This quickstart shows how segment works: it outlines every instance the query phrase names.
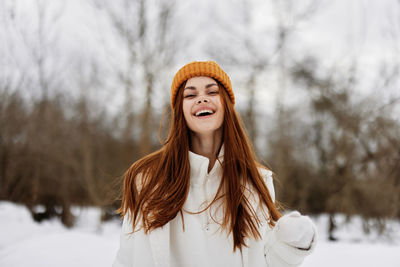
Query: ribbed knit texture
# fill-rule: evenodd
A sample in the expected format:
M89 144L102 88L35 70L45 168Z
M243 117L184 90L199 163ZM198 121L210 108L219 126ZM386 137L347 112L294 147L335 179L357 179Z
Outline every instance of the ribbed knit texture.
M200 76L205 76L210 77L218 81L223 85L229 96L233 104L235 103L235 99L234 94L232 88L231 81L229 77L216 62L212 61L195 61L184 65L175 75L171 87L171 104L174 108L176 96L179 88L182 84L184 82L190 78Z

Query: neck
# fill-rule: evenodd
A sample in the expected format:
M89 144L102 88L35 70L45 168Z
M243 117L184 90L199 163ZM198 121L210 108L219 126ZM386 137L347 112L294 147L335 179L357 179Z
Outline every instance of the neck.
M191 139L190 150L195 153L204 156L208 158L209 160L208 173L212 168L216 160L222 141L222 128L210 134L200 134L191 132Z

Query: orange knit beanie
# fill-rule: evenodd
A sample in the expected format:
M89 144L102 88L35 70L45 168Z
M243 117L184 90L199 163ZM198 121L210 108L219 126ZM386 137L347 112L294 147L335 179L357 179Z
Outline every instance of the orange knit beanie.
M233 104L235 103L235 99L230 79L229 77L216 62L212 61L195 61L184 65L175 75L171 87L171 104L174 108L177 92L182 83L190 78L198 76L207 76L212 78L218 81L223 85L229 96Z

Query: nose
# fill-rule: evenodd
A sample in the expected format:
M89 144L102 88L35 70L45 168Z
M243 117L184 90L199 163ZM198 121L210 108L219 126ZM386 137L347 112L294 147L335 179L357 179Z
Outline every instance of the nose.
M204 96L202 97L198 100L197 99L197 104L200 104L202 102L207 103L210 101L205 97Z

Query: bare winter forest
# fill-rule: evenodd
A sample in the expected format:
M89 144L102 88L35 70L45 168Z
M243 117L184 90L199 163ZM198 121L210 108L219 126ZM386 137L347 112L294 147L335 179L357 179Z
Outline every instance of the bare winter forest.
M169 90L174 73L184 64L194 60L215 60L230 74L237 99L237 107L261 161L275 173L277 197L283 208L297 209L306 214L330 214L330 238L335 239L335 214L363 216L365 233L374 228L384 233L386 219L400 220L400 1L343 1L343 18L339 12L329 24L317 23L334 8L329 1L277 1L243 0L227 1L135 0L37 1L5 0L0 5L0 199L25 204L37 222L58 216L66 226L73 226L72 206L102 206L104 221L111 217L119 203L118 196L124 171L136 160L160 147L166 135L170 115Z

